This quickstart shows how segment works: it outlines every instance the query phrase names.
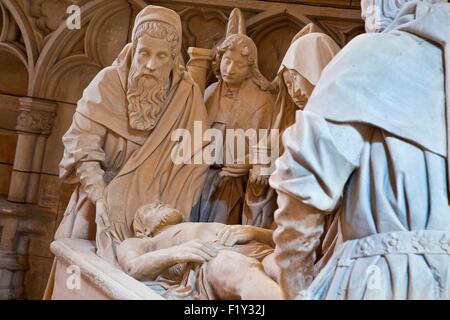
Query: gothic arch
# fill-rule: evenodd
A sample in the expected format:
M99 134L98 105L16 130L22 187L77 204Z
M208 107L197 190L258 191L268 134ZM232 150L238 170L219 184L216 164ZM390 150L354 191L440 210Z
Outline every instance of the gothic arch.
M19 41L21 34L18 26L6 8L1 3L0 5L0 58L0 74L4 75L0 81L0 92L8 93L18 95L26 95L27 91L28 77L28 61L24 46Z
M261 17L255 16L247 27L247 33L254 41L258 48L258 57L260 69L264 76L271 80L275 77L279 66L285 54L294 35L306 25L305 21L284 11L269 15L261 14Z
M77 76L81 75L83 79L75 88L71 87L78 94L72 95L70 101L62 99L66 102L76 102L84 88L100 69L111 63L113 58L126 43L129 37L131 20L134 15L134 9L140 9L146 4L141 1L112 1L105 0L101 1L90 2L81 7L81 30L69 30L63 22L47 40L36 65L36 71L30 82L30 95L48 99L57 99L57 92L62 84L60 80L64 77L66 72L77 70Z
M29 79L34 71L34 65L38 58L39 54L39 48L38 41L35 34L32 26L26 14L20 6L18 2L13 0L2 0L3 10L6 9L10 16L14 21L17 25L20 30L23 40L25 48L24 48L26 55L26 66L29 73ZM2 36L1 42L5 41ZM8 23L11 25L12 21Z

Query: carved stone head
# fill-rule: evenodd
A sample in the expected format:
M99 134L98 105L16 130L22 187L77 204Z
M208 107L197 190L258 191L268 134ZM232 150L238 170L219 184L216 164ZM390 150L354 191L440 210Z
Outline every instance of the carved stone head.
M255 44L251 38L243 34L233 34L225 39L225 41L218 47L218 51L214 67L217 77L229 85L237 87L241 85L246 79L251 79L264 91L271 89L271 86L269 82L259 71L257 60L257 49Z
M393 21L404 4L414 1L412 0L361 0L361 5L362 17L365 22L365 26L366 32L370 33L377 32L381 32L387 28ZM420 0L423 2L431 3L446 2L446 0Z
M158 201L155 201L143 206L139 208L136 212L135 217L133 222L133 226L134 232L136 237L153 237L158 233L165 227L183 222L184 220L183 216L180 211L173 208Z
M297 38L289 47L281 64L278 74L279 79L285 84L286 91L298 107L302 107L311 95L321 76L322 72L334 57L341 50L332 38L320 32L312 32L314 33L305 34Z
M371 33L378 32L382 32L394 19L401 7L407 0L361 0L361 14L362 18L365 22L365 26L366 32Z
M177 58L180 53L181 43L181 24L179 16L170 9L158 7L149 6L138 15L133 32L133 55L128 80L127 94L129 123L132 128L145 131L152 130L157 123L162 112L170 86L171 74Z
M314 89L314 87L307 79L300 75L297 71L293 69L289 69L285 68L282 75L285 84L287 89L288 93L296 105L303 105L308 100Z

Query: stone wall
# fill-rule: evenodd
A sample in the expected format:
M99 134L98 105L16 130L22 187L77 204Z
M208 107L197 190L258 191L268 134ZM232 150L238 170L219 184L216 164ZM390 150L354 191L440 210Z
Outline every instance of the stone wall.
M129 41L133 18L146 3L141 0L59 0L0 0L0 228L0 299L12 299L16 298L41 299L52 262L52 257L49 248L55 229L63 214L73 186L62 184L58 178L58 164L63 152L61 137L70 124L76 103L86 86L99 70L111 63L124 45ZM342 46L355 36L363 31L363 24L360 18L359 1L345 0L274 1L206 0L168 0L147 2L172 8L181 15L184 29L183 40L183 56L187 59L187 48L191 46L210 48L223 38L228 15L234 7L240 7L246 19L247 33L258 45L260 69L267 78L272 79L293 36L307 23L312 22L335 39ZM69 30L66 25L66 9L71 3L81 7L81 29ZM209 82L215 78L210 73Z

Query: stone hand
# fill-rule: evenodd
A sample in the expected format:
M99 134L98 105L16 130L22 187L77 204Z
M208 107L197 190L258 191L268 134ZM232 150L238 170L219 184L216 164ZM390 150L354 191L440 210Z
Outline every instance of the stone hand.
M268 185L269 175L261 175L260 172L260 168L257 169L259 170L255 170L255 168L251 170L250 169L250 174L249 179L251 183L263 185Z
M257 174L252 171L250 171L250 182L251 182L255 184L267 185L269 182L269 176L265 176Z
M95 204L102 198L103 192L106 186L106 183L104 179L104 173L98 161L86 161L79 164L76 169L76 173L80 180L80 182L84 188L87 194L89 199Z
M110 223L109 218L107 213L107 209L105 204L103 200L101 199L96 201L96 224L101 227L108 228L110 227Z
M251 167L249 165L243 164L226 164L222 169L220 173L220 176L224 176L237 177L244 176L248 174L249 170Z
M176 246L172 248L173 252L172 257L175 263L192 263L190 262L199 263L203 263L209 261L215 257L218 252L216 249L212 248L203 242L199 240L193 240L184 244Z
M256 230L253 226L233 225L227 225L217 234L217 238L218 242L226 246L232 246L236 244L244 244L256 239L257 235L256 234Z

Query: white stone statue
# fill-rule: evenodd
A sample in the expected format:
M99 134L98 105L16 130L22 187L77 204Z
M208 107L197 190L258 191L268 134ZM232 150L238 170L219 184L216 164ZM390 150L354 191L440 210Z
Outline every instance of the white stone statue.
M277 283L264 273L264 260L273 250L272 231L251 226L229 226L219 223L202 223L184 222L184 217L179 211L157 201L139 208L134 219L133 228L135 237L128 238L117 247L118 262L126 273L145 283L168 299L282 299L282 293Z
M223 162L210 168L196 213L192 217L192 221L207 222L217 222L229 224L241 224L243 219L242 214L247 190L255 197L269 188L268 183L268 175L258 175L252 177L253 170L259 165L251 162L250 149L252 145L250 139L245 139L245 153L239 156L237 143L228 140L226 130L240 130L244 132L249 129L253 129L258 134L260 129L270 130L274 113L274 98L271 92L271 83L259 72L257 56L257 49L252 39L243 34L234 34L227 37L223 43L219 46L215 71L219 81L209 86L205 92L205 102L212 127L221 130L224 134L224 150ZM253 178L248 185L249 175ZM236 156L227 157L227 153Z
M278 93L276 101L276 107L278 113L274 122L274 128L278 129L281 137L285 130L295 122L295 111L303 109L319 80L323 71L330 62L339 52L340 48L334 40L329 36L319 31L314 24L309 24L296 34L281 63L275 82L278 88ZM338 226L338 221L334 214L329 214L325 220L324 232L322 245L317 248L317 261L315 269L319 270L322 265L328 260L336 245L340 240ZM281 155L283 152L283 146L280 140L278 148Z
M275 258L281 269L280 283L287 298L332 299L450 299L449 269L450 259L450 215L448 177L448 118L450 103L450 69L450 4L416 1L366 0L361 3L368 33L355 38L334 58L324 71L304 110L296 112L295 124L284 132L284 154L277 160L276 169L270 179L271 186L277 190L279 208L274 215L278 227L274 232ZM316 248L319 244L325 216L334 211L338 205L343 242L317 277L313 279L313 268Z
M193 206L198 200L208 167L201 164L175 164L170 155L179 142L171 140L171 133L180 128L194 132L194 122L198 120L204 130L208 123L206 110L201 92L190 76L180 68L179 60L182 36L180 16L172 10L156 6L147 6L137 15L132 34L132 42L125 47L113 65L102 70L85 90L82 98L78 103L71 127L63 138L65 153L60 165L60 176L67 183L79 183L73 194L62 222L56 234L56 238L77 238L93 240L97 231L98 254L109 261L115 263L114 249L117 243L132 235L131 227L137 207L154 200L160 200L176 208L188 217ZM192 157L202 151L202 144L191 149Z

